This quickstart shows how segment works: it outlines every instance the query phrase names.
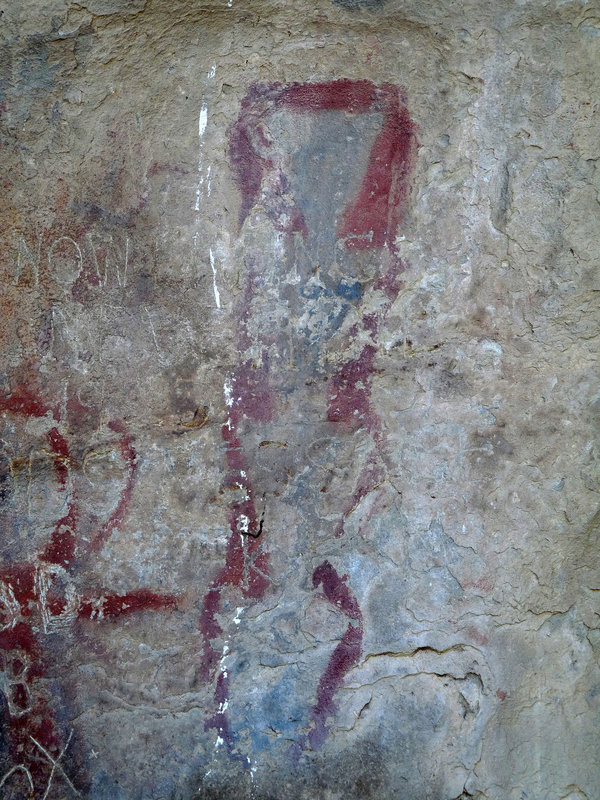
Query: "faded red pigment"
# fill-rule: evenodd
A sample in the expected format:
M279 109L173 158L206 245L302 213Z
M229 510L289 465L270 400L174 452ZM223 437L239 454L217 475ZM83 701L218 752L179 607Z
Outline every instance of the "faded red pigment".
M108 423L108 427L120 436L119 443L121 455L128 468L128 474L126 484L121 494L116 508L107 521L98 531L92 539L89 550L98 552L113 532L122 522L130 503L137 466L137 457L132 438L128 433L122 421L118 420L113 420Z
M330 380L329 395L328 421L338 423L347 430L357 430L362 427L366 427L370 430L377 428L377 417L371 412L370 399L370 385L376 349L373 345L366 345L358 358L347 361Z
M362 615L356 599L345 583L347 575L340 577L330 562L326 561L315 569L312 577L313 589L321 586L328 601L336 608L344 612L351 620L340 642L333 652L318 685L316 700L311 717L312 727L308 735L309 746L314 750L321 746L326 738L329 730L327 719L333 715L336 709L334 696L342 685L345 677L349 670L358 663L361 653L363 633Z
M134 479L136 456L133 440L122 421L114 420L108 425L119 437L119 447L128 470L128 476L115 511L91 539L91 546L84 547L78 536L78 526L82 513L75 492L68 504L67 513L57 521L45 547L28 561L15 563L0 568L0 650L3 669L8 684L7 735L13 764L27 769L33 782L32 798L42 796L54 773L51 761L43 755L43 747L54 760L59 758L64 742L52 705L52 697L47 688L45 650L42 633L55 622L70 622L74 620L113 620L127 614L176 608L177 596L159 594L143 588L123 595L100 589L95 597L66 596L60 579L65 579L73 587L78 566L90 552L96 550L119 526L127 511ZM77 466L71 454L67 437L58 429L60 424L66 429L73 425L68 410L85 411L88 417L94 411L78 402L67 402L67 417L63 421L56 405L53 415L58 424L46 434L60 491L66 491L69 470ZM28 390L0 395L0 409L27 417L44 417L54 408Z
M336 538L343 535L346 518L360 503L369 494L385 481L385 471L380 461L386 462L385 443L385 432L382 422L371 403L372 379L377 372L375 361L377 355L378 333L403 285L400 276L404 268L400 259L394 258L388 270L378 278L373 287L388 299L382 303L378 312L364 315L362 319L363 330L368 332L372 343L365 345L357 359L351 359L343 363L328 383L328 421L334 424L339 432L351 432L363 428L369 431L373 439L379 459L372 455L358 479L355 491L342 505L342 514L334 532ZM352 330L352 339L358 339L360 334L358 326ZM376 509L375 505L366 519L367 524Z
M203 640L203 654L200 671L203 681L214 679L222 655L211 642L223 634L223 630L217 619L221 606L221 592L228 586L239 588L244 598L260 600L268 589L269 553L263 546L260 522L256 507L254 488L249 478L238 429L243 417L255 422L268 422L274 414L275 398L269 386L268 359L265 354L261 368L255 368L251 361L244 362L231 377L231 396L228 419L222 427L222 438L225 443L228 468L226 488L235 488L243 495L243 499L234 501L229 505L228 520L231 535L228 541L225 564L216 576L204 598L199 627ZM220 669L215 692L215 705L219 710L205 722L206 729L215 728L231 752L233 747L233 738L228 716L223 710L229 691L229 679L226 669Z
M385 481L385 431L371 404L372 378L376 374L377 334L401 289L404 266L396 253L395 240L408 195L408 180L416 148L415 130L398 87L345 79L311 84L254 84L242 102L239 118L229 131L229 155L241 196L239 219L240 229L264 189L268 196L262 206L275 228L289 235L297 232L306 237L309 232L301 209L297 207L268 131L268 117L277 110L314 114L331 111L353 114L377 113L382 116L382 127L372 146L360 188L342 213L336 234L349 250L388 249L392 266L372 285L384 298L377 312L363 316L362 325L371 342L363 346L358 357L342 363L327 383L328 421L340 433L351 434L362 428L371 434L376 447L352 494L342 506L342 514L333 534L342 536L346 517L367 495ZM201 673L206 681L215 678L221 654L212 643L224 633L216 617L221 609L221 592L227 586L239 587L246 598L261 599L268 588L268 555L259 539L245 536L260 533L253 487L249 480L239 432L240 420L270 422L275 412L274 396L269 387L268 360L266 350L260 370L247 360L232 377L232 401L222 433L227 449L228 483L237 485L247 498L229 505L230 532L226 561L205 596L199 628L205 641ZM320 748L328 733L327 719L335 713L334 697L346 675L360 658L363 632L362 617L356 598L327 560L313 572L313 588L321 587L327 600L351 619L321 678L311 716L311 729L303 747ZM219 710L207 720L206 728L215 728L231 752L234 744L230 721L223 709L229 693L229 675L223 667L216 678L215 702ZM239 314L238 346L241 353L252 344L247 329L257 276L250 272ZM356 342L362 334L357 325L351 335Z
M414 126L403 103L399 88L389 84L378 86L369 81L342 79L324 83L283 85L278 83L253 85L242 103L241 114L230 130L229 154L241 196L239 222L240 228L259 196L265 175L274 167L274 160L270 152L270 143L263 130L263 124L274 111L282 109L298 113L316 113L326 111L337 111L349 114L380 113L383 117L382 127L372 147L367 166L359 191L346 207L340 222L338 234L348 249L364 249L388 247L394 254L397 229L403 215L409 188L408 179L414 156L416 140ZM293 205L288 210L286 232L298 231L307 234L306 223L300 210ZM281 215L272 213L273 221L277 222Z

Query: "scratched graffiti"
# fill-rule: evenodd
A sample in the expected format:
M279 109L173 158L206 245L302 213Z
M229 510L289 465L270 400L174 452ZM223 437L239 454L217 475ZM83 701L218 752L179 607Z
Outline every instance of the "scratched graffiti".
M0 573L0 646L2 657L3 728L11 761L0 781L6 796L49 797L54 782L76 797L85 789L85 773L80 769L73 781L63 763L73 735L60 720L59 685L47 679L50 656L57 639L66 641L75 636L79 625L102 624L139 611L176 608L176 597L138 588L122 595L102 586L90 592L84 581L81 587L77 577L125 518L135 480L137 453L131 436L120 419L109 420L102 449L79 453L70 445L70 431L77 428L82 419L97 416L97 411L69 397L65 408L42 399L28 387L16 387L12 392L0 396L2 420L2 514L4 564ZM113 462L119 478L115 499L97 495L95 504L88 489L97 459ZM27 439L23 430L29 422L38 421L41 445L24 453L14 449Z

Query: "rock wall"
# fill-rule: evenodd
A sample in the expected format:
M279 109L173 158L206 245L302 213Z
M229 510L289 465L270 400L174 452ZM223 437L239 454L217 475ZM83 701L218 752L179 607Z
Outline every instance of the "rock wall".
M598 493L598 82L600 78L600 7L592 0L421 2L407 0L27 0L1 3L0 140L2 164L0 374L0 793L3 798L130 800L362 798L412 800L591 800L600 797Z

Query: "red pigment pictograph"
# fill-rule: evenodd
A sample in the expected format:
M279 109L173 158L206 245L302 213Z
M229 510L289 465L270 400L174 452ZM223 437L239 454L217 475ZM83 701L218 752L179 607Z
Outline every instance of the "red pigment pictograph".
M326 599L336 608L341 610L351 620L340 642L336 647L320 680L317 691L316 700L311 716L311 729L308 735L310 747L314 750L323 744L328 732L327 719L335 714L334 696L343 683L344 678L348 671L359 662L361 652L363 629L362 616L356 599L346 584L347 576L340 577L329 561L324 561L313 573L312 582L315 589L321 586Z
M270 421L274 410L274 400L268 386L268 360L265 356L262 368L254 370L251 362L242 364L226 384L226 402L229 412L227 420L222 427L222 436L225 443L228 468L227 485L237 491L240 497L230 504L228 520L230 531L224 567L220 570L204 598L199 628L203 638L203 654L200 673L205 681L213 680L223 653L212 646L211 640L220 637L223 631L216 617L221 607L221 595L226 586L239 588L244 598L257 600L263 597L268 587L269 553L263 548L262 523L257 512L254 488L248 476L238 429L242 416L257 422ZM219 669L214 699L218 710L206 723L207 729L214 727L231 752L234 744L226 708L229 691L229 677L226 669Z
M340 499L342 513L332 532L335 537L343 536L346 519L359 503L386 481L386 440L384 426L371 401L372 381L377 370L378 334L403 285L401 278L404 267L396 248L397 231L405 210L416 147L415 130L398 87L345 79L323 83L259 84L252 86L242 102L240 115L229 131L229 156L241 195L239 222L240 229L257 202L277 231L307 240L310 234L304 212L293 195L293 176L285 174L285 162L269 130L269 119L277 112L316 115L326 112L380 115L380 129L373 142L357 193L348 199L338 221L335 235L348 251L378 250L387 252L386 265L370 287L381 296L376 311L364 314L350 332L350 346L361 343L357 356L342 363L326 378L327 418L334 436L350 436L360 429L369 431L374 449L349 498ZM228 418L221 431L227 447L228 480L238 486L244 497L231 505L229 519L230 535L225 563L205 595L200 627L204 642L202 669L205 680L217 678L215 700L219 709L207 722L233 750L233 734L226 710L230 675L218 665L223 655L210 644L224 633L216 618L221 609L221 596L226 587L237 587L245 598L262 599L268 587L268 531L263 532L256 508L255 492L247 471L239 430L242 418L259 423L271 422L276 412L274 394L269 387L269 344L265 337L260 369L246 359L229 379ZM334 697L348 672L360 659L362 640L362 616L355 597L327 560L313 571L313 588L321 587L327 599L351 620L318 685L308 736L302 747L316 749L322 745L329 729L327 719L335 713ZM251 344L247 330L253 291L253 275L247 277L246 292L239 307L238 352L247 352ZM378 505L374 504L363 525L367 525Z
M338 233L348 249L388 248L394 253L397 229L403 215L409 187L408 178L414 155L415 131L398 87L388 84L377 86L369 81L344 79L324 83L283 85L275 83L254 85L243 100L240 117L230 132L230 156L242 197L239 219L240 227L258 198L265 178L274 167L275 160L269 151L271 142L262 123L275 111L282 109L294 112L316 114L325 111L337 111L349 114L381 113L383 117L381 130L372 147L365 173L358 194L349 201L340 222ZM284 230L306 232L306 223L301 210L292 205ZM278 205L276 201L270 205L274 218L280 218ZM287 183L286 176L280 176L283 183Z
M382 292L386 299L377 312L362 316L362 328L369 333L371 343L364 346L358 358L352 359L341 366L328 383L328 418L339 430L350 431L366 427L372 435L378 451L385 461L385 437L380 420L371 404L371 383L378 344L378 332L403 285L401 278L404 266L397 254L395 239L404 213L409 191L409 180L416 149L416 130L405 106L401 90L390 84L376 85L369 81L344 79L324 83L283 85L279 84L261 84L252 86L243 101L239 118L231 130L229 154L242 199L238 221L241 227L266 184L266 213L278 228L290 234L297 232L308 234L303 213L289 197L289 177L281 174L266 123L271 114L282 109L295 113L317 114L327 111L338 111L351 115L379 113L382 117L381 129L372 146L358 193L349 199L339 222L337 236L349 250L386 249L392 255L390 267L376 281L373 288ZM335 531L336 536L342 536L346 516L371 491L384 480L383 470L374 457L360 478L352 496L342 503L343 513ZM353 332L356 340L360 332L357 327Z
M51 426L46 434L46 451L51 457L59 493L69 493L65 514L55 522L47 543L25 560L0 567L0 653L7 710L7 736L12 766L0 779L0 787L20 778L31 798L48 797L54 781L66 783L78 795L62 762L73 732L65 739L63 726L57 720L46 674L48 654L44 638L59 631L67 634L76 620L100 623L143 611L174 609L177 604L176 596L139 589L122 595L100 588L92 595L80 594L77 589L77 572L102 546L122 522L128 509L137 469L137 456L133 440L122 421L115 419L108 423L126 468L125 479L117 504L107 520L93 531L85 542L78 529L85 512L73 487L68 489L69 478L80 466L72 455L67 432L82 413L89 417L95 410L82 406L74 397L67 404L66 413L59 404L52 406L39 397L31 388L20 386L9 394L0 395L0 412L22 418L47 418Z

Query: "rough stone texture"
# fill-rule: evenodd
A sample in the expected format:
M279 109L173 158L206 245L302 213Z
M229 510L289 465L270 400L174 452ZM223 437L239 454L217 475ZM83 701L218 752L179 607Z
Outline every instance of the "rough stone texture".
M3 798L167 799L398 798L405 800L591 800L600 797L600 718L597 417L598 102L600 23L599 3L571 1L261 0L5 0L1 5L1 371L0 793Z

